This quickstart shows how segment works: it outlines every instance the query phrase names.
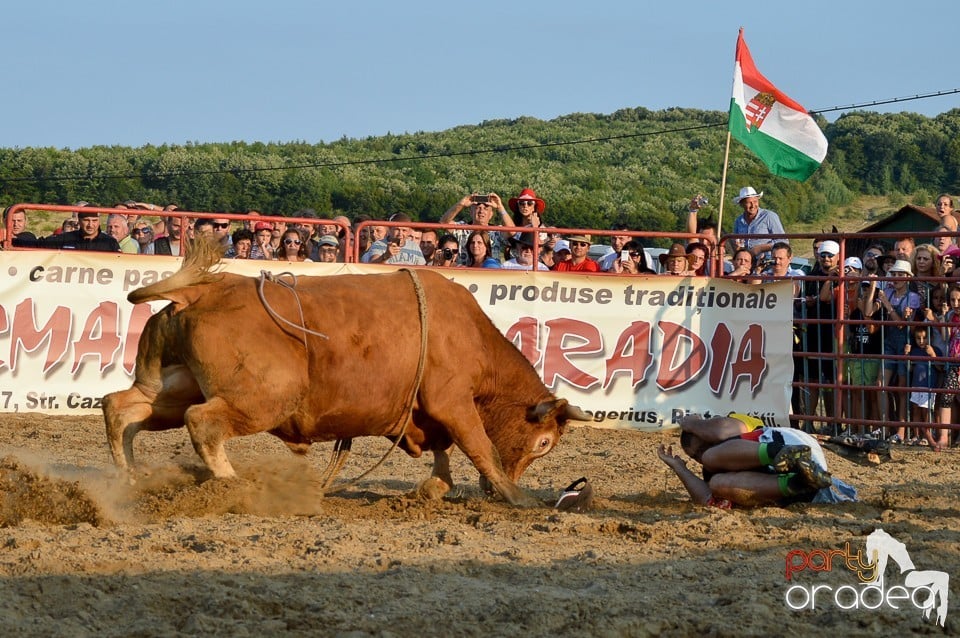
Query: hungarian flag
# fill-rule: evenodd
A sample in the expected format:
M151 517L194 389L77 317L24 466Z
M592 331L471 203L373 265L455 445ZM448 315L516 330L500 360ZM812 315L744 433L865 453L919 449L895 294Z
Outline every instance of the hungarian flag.
M752 150L774 174L799 181L808 179L821 164L827 152L827 140L817 124L802 106L780 91L757 70L743 37L742 27L738 36L733 87L728 126L731 135Z

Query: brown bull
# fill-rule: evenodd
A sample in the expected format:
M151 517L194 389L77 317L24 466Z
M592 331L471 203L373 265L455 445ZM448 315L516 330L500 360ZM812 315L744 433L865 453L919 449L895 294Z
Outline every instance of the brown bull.
M445 450L455 443L496 490L513 504L538 504L516 485L526 466L555 447L569 419L586 420L590 416L551 394L525 357L495 327L467 290L434 271L299 278L293 288L234 274L213 274L210 269L220 260L216 250L206 245L196 248L173 277L129 293L131 303L161 300L173 302L149 319L139 342L135 381L130 389L106 395L103 404L109 446L116 465L124 470L133 464L133 439L140 430L154 431L186 426L195 449L216 478L236 476L223 447L228 438L267 431L281 439L294 451L304 452L310 443L372 435L394 438L413 457L428 449L435 454L432 482L442 481L444 491L452 485Z

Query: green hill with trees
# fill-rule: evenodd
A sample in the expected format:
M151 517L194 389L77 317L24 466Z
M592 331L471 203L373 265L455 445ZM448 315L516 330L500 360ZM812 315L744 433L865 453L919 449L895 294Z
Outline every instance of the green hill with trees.
M439 132L381 136L324 143L195 143L134 148L101 146L73 150L49 148L0 149L0 202L5 206L21 202L67 204L83 200L108 207L128 199L176 205L194 211L242 212L255 208L267 214L289 215L307 206L324 215L365 213L381 219L396 211L405 211L422 221L436 221L451 204L470 191L496 191L505 199L530 186L548 201L545 222L556 226L605 228L619 220L643 230L679 230L689 197L701 192L711 200L705 214L716 217L726 133L727 113L675 108L657 111L634 107L607 115L576 113L547 121L531 118L487 121ZM778 211L788 229L826 225L863 196L884 197L891 203L930 205L939 192L960 193L960 108L931 118L911 113L883 114L859 111L845 114L832 123L820 120L831 146L824 164L810 180L802 184L773 176L742 144L731 142L724 226L729 229L738 209L729 200L740 186L750 184L765 192L764 205Z

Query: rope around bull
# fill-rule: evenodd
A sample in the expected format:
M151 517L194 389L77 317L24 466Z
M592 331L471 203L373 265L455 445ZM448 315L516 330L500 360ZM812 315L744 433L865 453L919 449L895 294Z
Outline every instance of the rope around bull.
M302 305L296 291L297 281L296 275L290 272L286 272L275 275L270 272L261 270L258 286L258 296L265 309L274 320L291 327L302 332L304 348L308 350L307 339L308 334L326 339L330 338L326 335L306 328ZM292 292L296 301L299 316L300 324L296 324L279 315L272 307L266 299L264 293L264 284L267 280L286 288ZM285 281L282 277L288 277L293 280L291 284Z
M398 446L405 434L408 425L412 420L412 413L417 394L421 385L425 366L428 331L426 298L422 283L415 270L403 268L409 275L413 283L417 298L421 333L421 339L417 370L407 406L394 426L402 421L402 425L399 433L391 446L380 459L377 463L358 476L339 485L333 492L338 492L356 483L367 476L384 463L386 459ZM328 465L321 476L322 480L321 488L324 495L341 469L350 451L352 439L338 439L335 443Z
M294 273L286 272L276 275L267 271L262 271L258 284L258 297L270 316L280 323L287 325L302 333L304 348L308 351L307 334L329 339L327 335L306 328L302 306L296 288L298 279ZM428 331L427 326L426 298L421 280L414 270L404 268L412 280L417 298L421 333L421 344L415 381L405 409L395 426L402 421L401 430L392 445L376 464L358 476L338 486L335 491L340 491L356 483L367 476L385 462L386 458L396 449L405 434L407 426L412 419L413 406L422 381L425 364ZM268 281L289 289L297 302L300 324L294 323L279 315L269 304L264 293L264 284ZM341 470L350 452L352 445L352 439L336 439L328 465L321 474L321 490L324 495ZM281 277L289 277L293 283L289 283Z

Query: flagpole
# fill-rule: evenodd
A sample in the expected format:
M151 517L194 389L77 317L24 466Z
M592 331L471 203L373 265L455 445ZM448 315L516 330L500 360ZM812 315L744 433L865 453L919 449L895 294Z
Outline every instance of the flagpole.
M723 273L722 268L724 257L723 224L722 226L725 198L726 181L731 140L731 133L729 123L730 116L728 113L728 131L724 155L720 191L720 199L718 209L717 234L718 239L717 264L719 273ZM740 26L738 34L737 46L735 50L735 79L736 77L736 65L738 61L739 49L744 27ZM734 91L736 88L736 82L734 82Z
M728 129L723 163L720 193L720 198L718 210L717 235L718 235L718 256L722 264L723 256L723 233L722 224L725 199L725 191L728 162L731 139L731 134Z

